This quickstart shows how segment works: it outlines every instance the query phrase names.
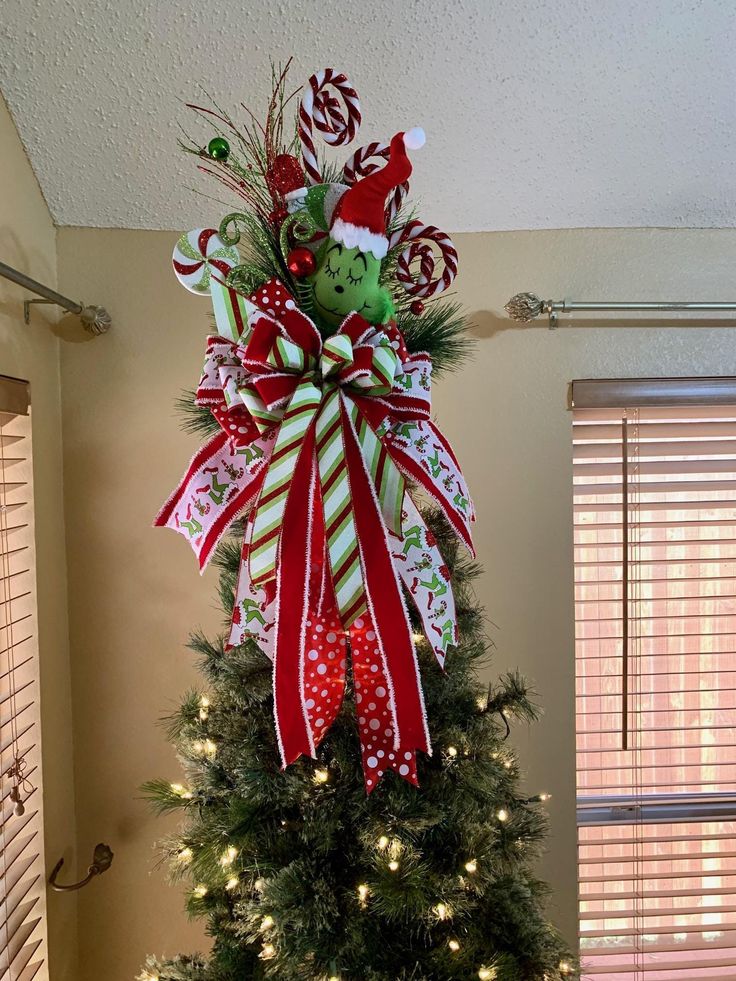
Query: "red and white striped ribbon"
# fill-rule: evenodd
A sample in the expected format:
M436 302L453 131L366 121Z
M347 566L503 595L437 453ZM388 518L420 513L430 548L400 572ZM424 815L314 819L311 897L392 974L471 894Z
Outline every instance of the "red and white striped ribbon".
M387 161L390 155L390 149L389 144L374 141L356 150L346 163L343 169L344 183L351 187L358 180L377 172L383 165L379 160ZM398 213L409 190L409 182L405 181L395 189L386 208L386 221L389 225Z
M400 254L397 263L397 278L411 296L424 298L433 297L449 287L457 274L458 258L457 252L449 236L436 227L415 220L408 223L402 230L395 232L390 241L390 248L407 242L407 246ZM444 266L441 276L433 280L436 262L433 245L439 250ZM412 272L411 266L418 259L420 266L418 275Z
M349 143L354 139L361 122L360 104L357 94L346 75L329 68L312 75L306 86L299 110L299 134L305 171L310 184L322 183L313 136L315 126L327 144L335 146ZM330 86L338 93L340 98L330 92Z

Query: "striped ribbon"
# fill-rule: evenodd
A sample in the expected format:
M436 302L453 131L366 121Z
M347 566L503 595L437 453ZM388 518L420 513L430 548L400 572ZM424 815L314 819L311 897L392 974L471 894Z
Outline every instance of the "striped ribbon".
M391 345L362 346L345 333L338 333L324 341L318 364L299 345L279 334L264 359L274 371L303 374L285 408L266 405L258 392L258 381L250 382L241 389L241 396L259 428L265 431L280 418L281 422L260 497L252 519L252 534L248 560L251 580L256 587L276 582L280 536L294 472L308 432L315 426L315 446L329 560L337 605L346 629L368 609L345 453L340 391L380 396L391 393L400 362ZM405 481L371 426L367 423L355 402L348 396L345 400L357 436L366 471L372 480L388 529L400 535ZM321 388L314 376L321 375Z

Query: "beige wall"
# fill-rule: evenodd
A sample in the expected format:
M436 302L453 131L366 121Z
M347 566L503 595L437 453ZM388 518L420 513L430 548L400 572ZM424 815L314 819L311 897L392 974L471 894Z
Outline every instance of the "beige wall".
M149 529L152 516L174 484L197 441L179 432L171 403L196 381L208 322L208 302L184 292L169 272L173 233L62 228L59 234L59 277L65 291L108 305L114 329L95 343L62 348L65 464L79 843L108 837L117 853L113 872L80 896L81 979L128 981L147 951L191 950L202 944L199 928L186 922L177 891L166 887L151 844L166 831L166 822L152 818L135 794L139 783L152 775L175 776L176 764L154 720L175 706L179 694L196 679L192 658L181 650L189 628L217 626L214 572L199 580L193 559L177 536ZM736 263L736 231L577 231L458 235L461 262L460 294L476 322L477 347L471 364L435 387L436 413L463 461L478 508L477 547L487 570L478 590L495 625L496 672L517 664L535 681L547 714L536 728L514 734L529 771L529 788L551 790L552 838L543 872L556 888L555 917L571 938L575 932L574 716L570 422L566 407L567 384L574 377L594 376L733 373L736 363L736 335L731 328L579 327L557 330L512 328L499 314L511 293L530 288L546 296L732 299L732 272Z
M66 570L63 509L59 342L52 329L56 318L55 308L34 306L31 325L24 325L22 301L28 293L0 278L0 373L30 380L32 397L32 434L34 453L35 517L37 544L39 635L40 650L46 866L49 870L62 854L74 873L74 783L66 593ZM0 97L0 256L4 262L54 287L56 281L56 234L48 211L4 103ZM50 964L54 981L72 981L77 977L76 896L48 893Z

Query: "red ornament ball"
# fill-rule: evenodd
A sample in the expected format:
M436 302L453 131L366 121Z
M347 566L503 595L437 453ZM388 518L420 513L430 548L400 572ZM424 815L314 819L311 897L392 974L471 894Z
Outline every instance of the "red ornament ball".
M411 313L416 316L420 316L424 312L425 304L421 300L417 299L412 302L410 306Z
M279 154L275 158L267 176L270 187L278 193L283 196L304 186L305 182L304 172L297 158L289 154Z
M289 252L287 260L287 266L291 274L297 278L304 278L314 273L316 268L316 260L314 255L306 246L297 246Z

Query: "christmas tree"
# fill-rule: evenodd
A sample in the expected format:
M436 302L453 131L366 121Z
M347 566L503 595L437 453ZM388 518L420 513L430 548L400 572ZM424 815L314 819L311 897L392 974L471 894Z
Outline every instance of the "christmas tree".
M457 259L448 236L406 214L403 202L411 169L406 151L423 143L421 131L397 134L388 146L373 144L354 154L339 180L316 160L313 125L334 145L350 141L360 119L357 98L345 76L328 70L312 77L300 104L298 136L285 138L286 74L277 75L265 125L240 128L221 110L196 109L219 127L205 149L188 144L205 168L248 202L250 211L226 216L218 230L197 230L179 241L173 265L189 289L212 294L217 329L196 397L183 401L187 426L210 439L157 521L184 534L204 562L211 555L218 568L225 629L221 638L191 637L206 681L169 720L169 734L185 769L180 782L153 781L145 788L158 810L182 813L181 833L163 846L174 877L186 879L188 913L206 919L214 947L208 957L150 958L141 978L165 981L246 981L250 979L370 981L550 981L577 976L577 965L544 912L546 889L533 872L546 833L545 794L525 797L509 737L511 720L534 721L537 710L523 679L511 673L487 689L477 676L490 657L482 613L471 590L479 569L465 549L471 507L452 453L428 418L429 373L456 368L467 352L466 326L457 304L435 298L453 279ZM260 525L265 502L283 505L274 526ZM333 504L342 468L353 498ZM444 276L434 279L433 245L445 259ZM342 541L332 530L331 512L340 508ZM391 620L392 589L405 612ZM408 656L417 666L409 680L401 672ZM411 706L419 706L419 726L411 727ZM292 153L300 142L304 168Z

